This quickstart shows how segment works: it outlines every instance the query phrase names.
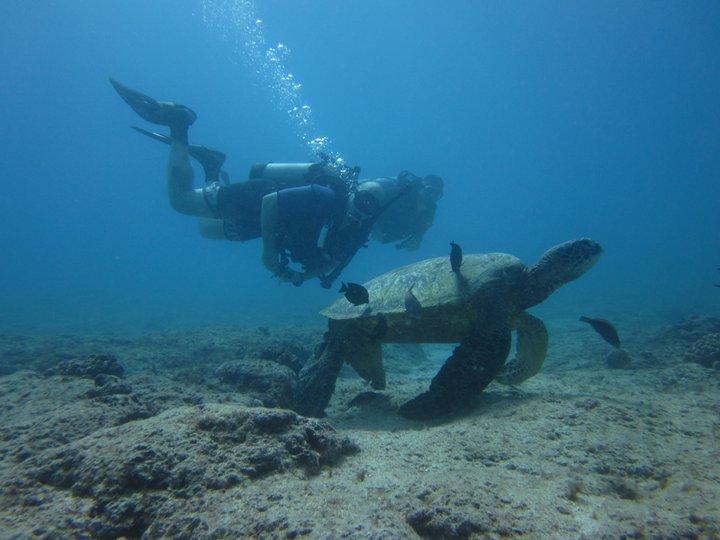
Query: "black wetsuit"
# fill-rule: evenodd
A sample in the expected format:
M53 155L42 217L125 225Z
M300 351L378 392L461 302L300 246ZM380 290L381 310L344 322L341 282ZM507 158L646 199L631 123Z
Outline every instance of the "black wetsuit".
M247 181L235 183L228 185L221 185L217 182L205 187L205 195L206 201L216 218L222 220L225 237L232 241L245 241L261 237L261 211L263 197L271 193L304 184L308 184L304 182L292 183L262 178L254 178Z
M214 213L216 218L222 220L225 236L228 240L245 241L262 237L261 214L263 197L276 191L278 195L279 228L278 248L291 260L300 264L306 269L315 269L321 262L321 251L318 244L321 231L327 226L328 249L324 254L332 258L342 258L344 254L336 233L345 215L346 195L322 184L312 183L295 184L267 179L252 179L247 181L226 186L214 184L205 189L207 203Z

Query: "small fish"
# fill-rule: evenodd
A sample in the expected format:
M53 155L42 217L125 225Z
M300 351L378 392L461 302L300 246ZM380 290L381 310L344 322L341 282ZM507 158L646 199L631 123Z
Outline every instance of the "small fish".
M372 340L382 340L387 333L388 328L387 319L383 313L378 313L376 317L377 323L375 327L370 336Z
M450 256L450 260L452 271L457 274L460 272L460 268L462 264L463 258L463 254L461 246L451 241L450 243L451 249Z
M350 282L347 283L343 282L339 292L344 294L345 298L352 304L355 306L366 304L369 302L369 294L366 288L362 285Z
M608 321L604 319L592 318L581 316L579 320L590 324L595 331L607 342L616 348L620 348L620 339L614 326Z
M421 318L422 307L420 303L413 293L412 290L415 285L414 283L408 290L405 295L404 302L406 313L411 317L417 319Z

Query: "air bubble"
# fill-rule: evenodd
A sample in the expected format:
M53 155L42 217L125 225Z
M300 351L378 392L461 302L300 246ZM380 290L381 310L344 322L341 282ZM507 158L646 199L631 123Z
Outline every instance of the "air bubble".
M331 142L327 136L317 136L311 106L302 104L301 90L303 86L285 64L290 54L290 50L286 44L279 42L274 46L270 46L265 36L264 23L262 19L257 17L254 0L201 0L203 21L214 36L230 43L234 53L233 61L246 65L270 91L272 99L280 112L287 116L298 138L314 156L329 155L332 163L337 163L338 155L328 150Z

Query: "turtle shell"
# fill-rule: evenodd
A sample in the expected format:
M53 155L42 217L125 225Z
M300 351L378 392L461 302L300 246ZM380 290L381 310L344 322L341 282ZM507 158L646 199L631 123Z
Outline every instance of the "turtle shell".
M464 255L459 276L452 272L449 257L441 257L425 260L395 269L371 280L364 284L369 294L369 304L354 306L343 296L320 313L330 319L349 319L365 317L373 317L379 313L391 315L405 314L405 296L410 287L424 310L454 306L482 298L491 299L497 295L507 294L520 284L525 274L525 267L521 261L512 255L500 253Z

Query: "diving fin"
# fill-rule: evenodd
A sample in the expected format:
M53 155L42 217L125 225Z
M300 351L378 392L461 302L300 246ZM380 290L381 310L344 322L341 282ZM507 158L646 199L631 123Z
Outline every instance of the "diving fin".
M188 107L172 102L161 102L136 90L130 88L110 77L109 81L119 95L140 117L149 122L155 124L168 126L172 128L184 128L185 130L197 120L197 114Z
M137 126L131 126L134 130L150 138L164 143L170 145L172 141L171 137L147 130Z
M209 183L218 180L218 176L223 185L227 185L230 183L228 174L224 171L220 170L225 161L226 157L224 153L204 146L196 145L188 145L188 151L189 155L198 161L202 166L206 176L206 182ZM173 138L159 133L153 132L137 126L130 126L136 131L154 140L170 145L172 142Z

